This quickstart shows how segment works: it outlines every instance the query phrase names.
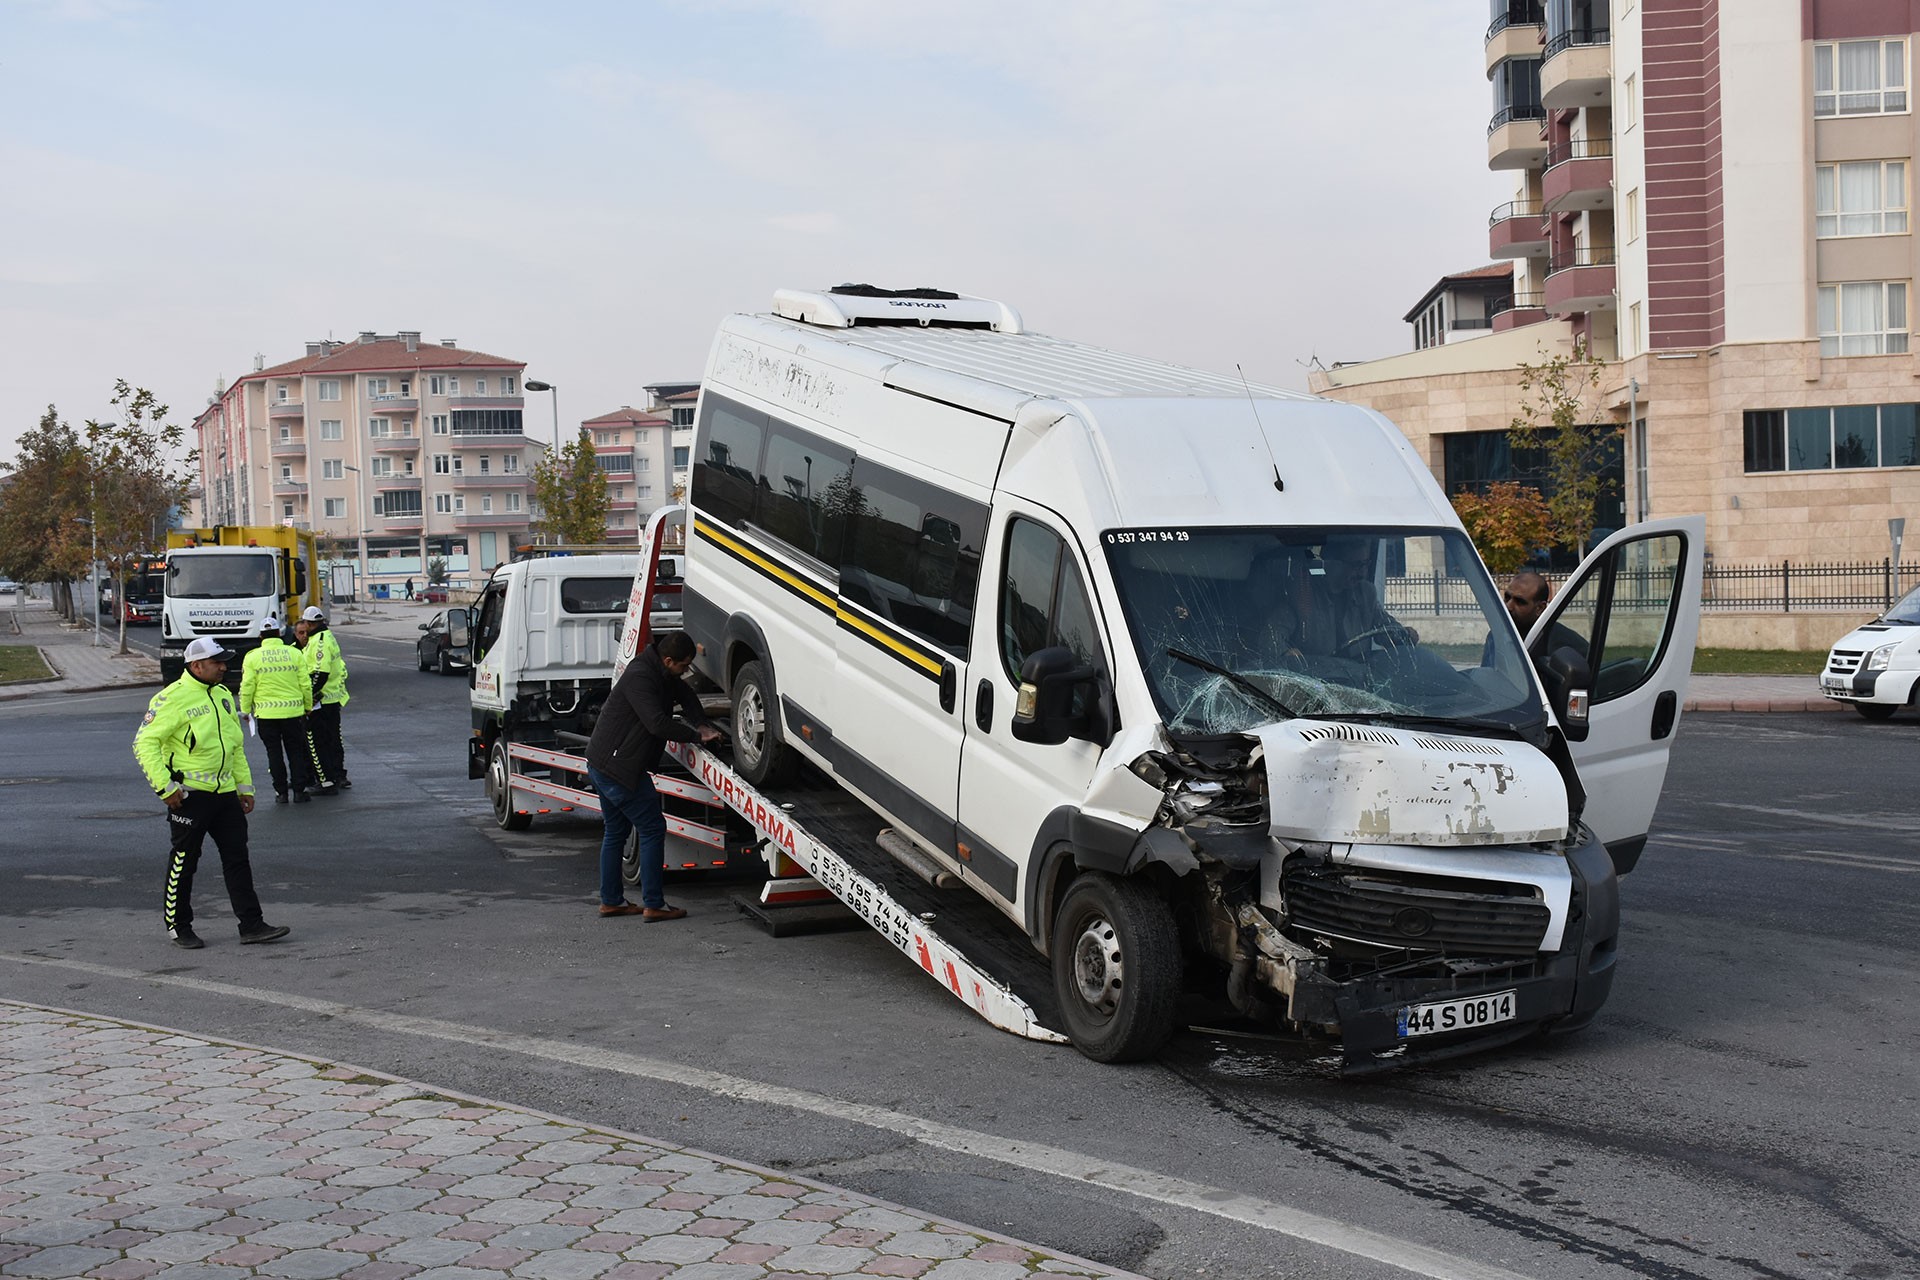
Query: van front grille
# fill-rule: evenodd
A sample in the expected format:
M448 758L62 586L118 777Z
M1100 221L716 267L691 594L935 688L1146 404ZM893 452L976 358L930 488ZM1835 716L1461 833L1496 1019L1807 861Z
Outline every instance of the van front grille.
M1537 952L1552 915L1535 888L1528 885L1466 882L1373 869L1344 868L1297 859L1284 872L1283 889L1292 927L1388 948L1437 951L1452 955L1528 955Z
M1852 674L1858 670L1865 656L1864 652L1833 650L1830 655L1828 671L1838 674Z

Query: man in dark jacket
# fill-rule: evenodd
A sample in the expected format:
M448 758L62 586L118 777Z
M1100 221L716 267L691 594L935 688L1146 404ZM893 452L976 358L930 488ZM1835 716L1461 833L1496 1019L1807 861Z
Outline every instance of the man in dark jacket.
M698 699L683 679L693 664L697 646L684 632L670 632L634 658L610 693L592 732L587 753L589 775L601 800L604 828L600 859L600 916L641 915L646 922L681 919L686 910L665 904L663 892L665 821L651 775L669 741L712 742L722 735L705 717ZM638 831L641 905L624 900L619 872L629 833ZM673 717L676 706L684 712L691 725Z

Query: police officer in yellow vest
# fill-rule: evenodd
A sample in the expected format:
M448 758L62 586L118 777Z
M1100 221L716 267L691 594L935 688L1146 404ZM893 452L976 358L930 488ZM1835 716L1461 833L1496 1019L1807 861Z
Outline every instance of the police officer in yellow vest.
M302 652L282 641L278 619L271 616L266 620L260 645L244 656L239 706L241 717L253 717L258 737L266 749L276 803L288 803L290 785L293 802L306 804L313 777L312 755L306 719L314 699Z
M269 942L288 935L288 928L266 924L253 883L247 845L247 819L254 802L251 774L244 751L244 734L222 677L234 654L214 638L202 636L190 641L185 651L186 673L154 696L134 740L134 752L150 784L167 806L170 837L169 861L164 900L164 922L176 946L195 949L205 945L192 929L191 887L205 837L211 834L220 855L223 875L243 943Z
M316 607L307 607L300 616L309 628L308 642L301 651L313 686L314 705L309 717L319 784L316 795L337 795L337 787L351 787L346 776L340 716L349 698L346 685L348 671L337 641L328 627L324 614Z

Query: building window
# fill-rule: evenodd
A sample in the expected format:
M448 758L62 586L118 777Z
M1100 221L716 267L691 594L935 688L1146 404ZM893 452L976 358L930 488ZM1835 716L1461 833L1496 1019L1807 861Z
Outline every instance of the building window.
M636 446L644 446L648 444L649 440L649 432L645 429L637 429L635 435L635 442Z
M344 518L346 511L346 498L324 498L324 515L328 518Z
M464 513L465 509L465 495L456 493L453 497L453 511L456 513Z
M436 494L434 497L436 513L449 513L453 510L452 503L452 496L448 494Z
M453 435L520 435L522 430L522 409L485 409L481 410L457 410L452 415Z
M291 466L283 463L280 469L280 480L284 483L291 483L293 479Z
M642 456L635 459L635 470L639 472L646 472L651 470L651 458Z
M449 415L439 414L431 416L431 430L433 435L449 435Z
M1623 131L1636 127L1639 122L1637 73L1629 73L1623 82L1622 107L1625 122Z
M451 474L450 455L432 455L432 467L434 474Z
M1640 193L1637 187L1631 189L1626 193L1624 211L1626 242L1631 243L1640 238Z
M592 442L596 448L604 448L613 443L613 433L608 431L596 430L592 432Z
M482 495L481 500L481 514L492 514L492 499L491 495Z
M370 474L378 479L393 476L393 459L384 457L375 457L370 464Z
M521 496L517 493L510 493L506 495L506 510L510 513L518 513L521 509Z
M1643 333L1643 303L1635 302L1630 305L1628 331L1630 353L1637 353L1645 349L1645 337Z
M683 471L688 467L690 458L690 446L674 446L673 451L673 466L678 471Z
M478 474L483 475L490 474L490 460L488 456L483 455L478 458Z
M342 420L325 420L319 421L319 439L324 440L330 440L337 441L342 439Z
M276 401L280 403L287 403L290 397L289 387L285 383L276 384Z
M428 381L429 394L435 396L441 396L446 394L446 378L442 375L431 375Z
M680 427L691 427L694 423L695 408L690 406L675 407L670 410L672 426Z
M460 380L458 376L449 376L447 380L447 389L449 395L460 395Z
M378 439L390 438L391 432L391 420L384 417L376 417L368 419L368 433L370 437Z
M1904 160L1828 164L1816 166L1816 235L1821 238L1902 234L1909 230Z
M458 455L454 455L452 459L452 474L457 475L463 474L464 468L464 460Z
M382 377L370 377L366 378L366 390L368 395L372 397L385 397L389 391L389 379Z
M291 522L294 518L294 504L290 502L282 503L282 519Z
M502 469L504 473L511 474L518 473L520 458L515 454L502 455Z
M317 399L321 401L340 401L340 381L335 379L323 379L317 381Z
M653 491L651 484L640 484L635 487L636 499L641 500L651 499Z
M1907 303L1908 285L1904 282L1865 282L1820 286L1818 293L1818 326L1822 356L1847 356L1904 353L1909 350Z
M595 455L596 468L605 473L630 473L633 469L633 457L624 455Z
M322 463L322 479L329 480L338 480L344 478L343 461L338 459L324 459Z
M1905 113L1908 109L1905 39L1869 39L1814 43L1814 113L1816 117Z
M509 375L501 377L500 394L504 396L511 396L517 394L517 379L513 376Z
M283 444L292 442L292 435L291 428L286 425L281 425L278 429L278 441Z
M1910 403L1751 411L1744 413L1744 468L1748 473L1920 466L1920 407Z

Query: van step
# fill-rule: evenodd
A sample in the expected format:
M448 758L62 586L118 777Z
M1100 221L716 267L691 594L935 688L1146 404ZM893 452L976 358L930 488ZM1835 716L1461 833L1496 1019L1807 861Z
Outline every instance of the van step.
M943 867L908 839L892 829L883 829L876 838L878 845L896 860L927 883L937 888L955 888L961 886L961 879Z

